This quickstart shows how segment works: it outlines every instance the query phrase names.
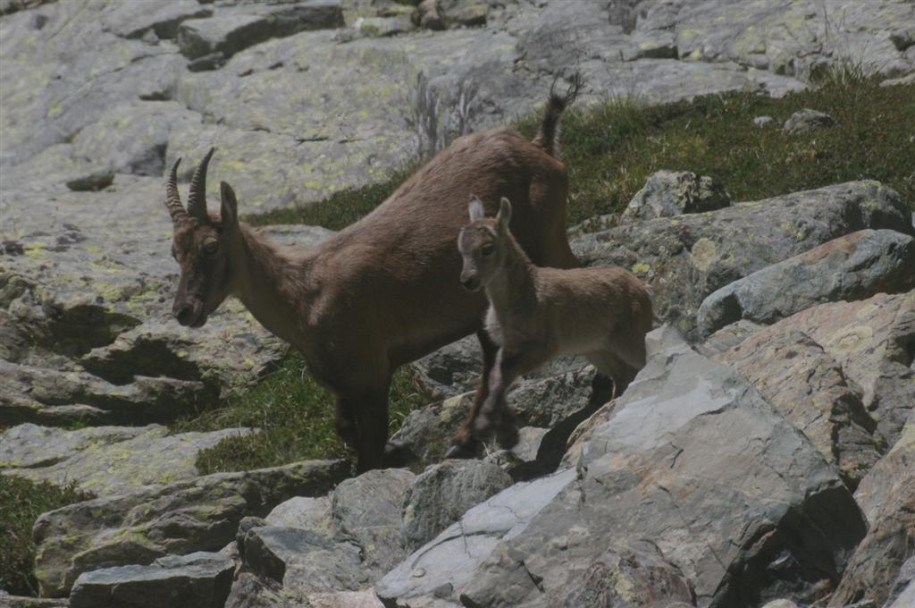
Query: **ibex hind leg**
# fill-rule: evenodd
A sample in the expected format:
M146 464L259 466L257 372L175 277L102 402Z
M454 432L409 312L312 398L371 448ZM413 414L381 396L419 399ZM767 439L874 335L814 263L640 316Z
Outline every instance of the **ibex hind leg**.
M599 373L609 377L613 383L612 393L609 395L610 399L614 399L620 396L626 389L630 383L635 377L638 370L618 356L616 352L608 349L587 354L587 358L594 364ZM599 386L592 385L596 389L601 388L595 377L595 381ZM592 400L596 399L597 395L592 395Z

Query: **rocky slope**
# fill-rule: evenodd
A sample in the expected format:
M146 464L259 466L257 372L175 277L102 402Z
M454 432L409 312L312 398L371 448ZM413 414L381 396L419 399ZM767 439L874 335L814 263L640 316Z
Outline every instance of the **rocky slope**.
M504 123L540 104L553 79L579 69L587 83L583 102L623 93L661 101L750 86L777 95L801 87L826 66L840 64L909 81L915 73L915 4L901 0L747 1L426 0L419 4L389 0L54 2L7 0L0 5L0 428L0 473L77 484L100 497L44 515L35 525L41 593L72 606L189 606L743 606L755 608L771 601L903 607L915 593L915 466L915 240L909 201L878 182L858 181L761 201L733 203L705 178L668 172L655 175L618 223L597 217L572 243L584 263L630 268L651 286L662 327L651 337L652 360L623 397L607 405L590 393L592 370L576 359L560 361L520 383L509 397L524 426L520 446L465 463L439 461L449 438L466 411L477 364L473 342L459 342L416 364L428 383L448 398L410 415L398 438L428 470L373 472L348 481L342 462L316 462L238 474L199 476L193 462L198 451L245 429L168 435L161 424L210 406L280 358L284 348L235 303L226 304L201 330L187 331L169 318L177 267L169 257L170 222L162 205L164 168L180 156L196 161L212 144L219 148L209 174L233 183L246 213L315 201L340 188L382 180L388 171L438 148L454 134ZM330 234L319 227L266 228L278 240L305 248Z

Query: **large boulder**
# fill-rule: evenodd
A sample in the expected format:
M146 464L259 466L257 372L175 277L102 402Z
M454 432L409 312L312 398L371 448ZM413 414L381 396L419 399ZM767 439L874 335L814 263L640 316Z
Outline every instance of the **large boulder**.
M908 210L895 191L876 182L862 180L750 203L741 203L718 211L651 220L586 235L573 242L573 251L585 265L615 265L631 270L651 286L656 314L663 320L674 324L691 338L696 338L696 313L703 300L715 291L734 281L845 234L865 229L889 229L906 234L915 234Z
M415 479L405 495L403 509L402 537L405 548L409 553L425 544L458 519L470 508L511 485L512 478L496 465L475 460L457 461L451 460L430 467Z
M748 607L778 596L812 601L821 590L821 579L838 576L850 551L865 534L865 522L848 489L812 444L733 371L696 353L667 328L651 333L652 358L605 419L580 438L578 466L529 483L516 484L473 509L376 584L376 592L386 605L464 604L529 606L582 605L598 596L653 605L682 601L691 604Z
M723 187L708 176L699 176L689 171L670 171L664 170L657 172L648 178L645 185L633 198L622 215L621 221L626 222L642 221L662 217L670 217L690 213L713 211L730 205L730 199Z
M71 430L22 424L0 433L0 473L14 475L36 481L47 481L63 486L72 484L99 497L132 492L150 485L179 482L199 477L196 461L199 453L214 446L224 439L246 435L250 429L226 429L218 431L169 434L167 428L159 425L143 427L93 427Z
M126 565L146 565L165 555L218 550L234 539L239 521L246 515L265 515L279 503L297 495L313 496L324 494L347 475L349 467L344 461L312 461L274 468L237 473L220 473L172 484L160 485L74 504L41 515L34 525L33 535L37 548L35 571L42 596L56 597L65 596L81 573L103 568Z
M863 230L837 238L796 256L767 267L717 290L704 300L698 310L698 332L705 336L739 319L768 324L820 303L842 300L861 300L880 292L893 293L904 292L915 287L915 238L892 230Z
M902 572L904 563L915 553L915 424L910 424L891 450L879 461L862 481L855 496L869 523L868 534L857 548L829 605L835 608L869 599L881 607L893 593L896 581ZM908 575L910 582L915 569L914 562Z
M159 608L166 605L206 608L222 608L230 590L235 566L233 560L225 554L198 552L187 555L163 557L146 566L124 566L102 569L81 574L74 585L70 597L70 608Z

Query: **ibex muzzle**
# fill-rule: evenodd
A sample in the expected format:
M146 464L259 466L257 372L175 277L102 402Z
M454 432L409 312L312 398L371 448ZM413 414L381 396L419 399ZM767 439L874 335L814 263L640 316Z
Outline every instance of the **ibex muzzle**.
M214 152L212 147L193 174L190 186L187 209L182 205L177 187L177 168L182 159L177 160L171 169L168 180L166 204L174 223L173 255L181 268L181 275L173 306L173 314L181 325L196 328L205 324L210 313L214 311L231 292L230 270L233 250L238 247L237 205L234 193L227 183L221 183L221 218L208 215L205 190L207 166Z

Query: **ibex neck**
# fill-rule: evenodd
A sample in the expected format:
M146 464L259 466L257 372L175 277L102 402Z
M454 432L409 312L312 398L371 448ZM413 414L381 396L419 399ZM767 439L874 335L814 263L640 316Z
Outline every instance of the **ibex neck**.
M506 249L506 255L502 268L487 284L485 289L489 300L497 315L501 317L515 310L527 310L536 299L535 276L536 269L513 237L509 234Z
M246 227L242 227L244 246L244 268L240 269L241 277L238 297L255 318L273 334L304 351L307 347L307 334L304 322L307 316L307 298L305 281L307 260L300 260L288 256L260 238Z

